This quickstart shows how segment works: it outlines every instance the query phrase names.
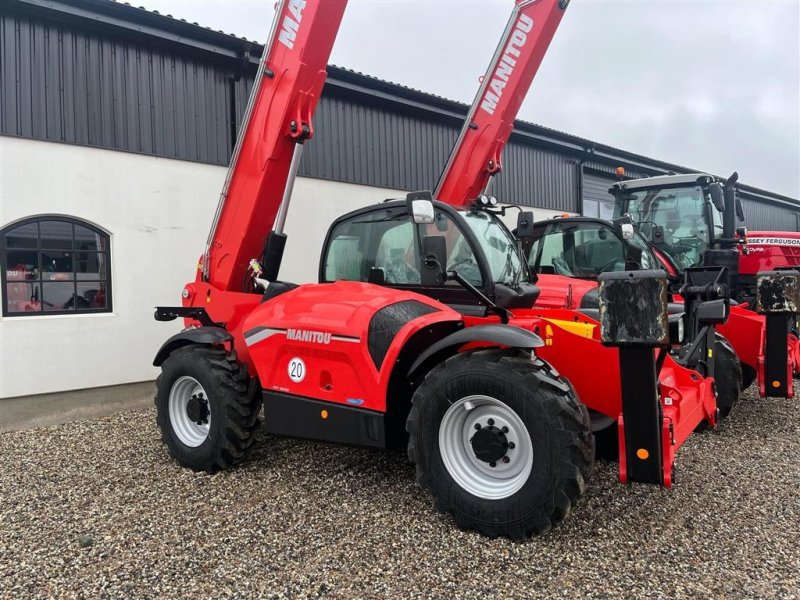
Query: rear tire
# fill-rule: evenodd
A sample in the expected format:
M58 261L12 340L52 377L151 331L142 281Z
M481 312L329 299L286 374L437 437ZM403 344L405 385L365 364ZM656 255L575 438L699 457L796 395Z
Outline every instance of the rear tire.
M746 390L753 384L756 379L757 375L756 370L748 366L749 365L742 364L742 391Z
M248 391L249 378L246 367L237 361L235 355L220 348L205 346L188 346L175 351L162 363L162 374L158 377L156 398L157 422L170 454L180 465L198 471L214 472L228 468L240 462L253 444L260 422L261 399L257 386Z
M410 460L416 464L417 482L432 493L436 509L451 514L460 528L476 530L491 537L506 536L516 540L543 533L565 518L585 490L594 460L594 443L588 410L579 401L569 383L559 377L546 363L514 351L494 349L457 354L433 369L416 391L407 423L409 438L408 452ZM476 443L476 432L481 432L481 444Z
M743 379L742 366L734 348L726 338L719 334L715 334L715 380L717 388L717 403L720 419L728 417L738 401L742 391Z

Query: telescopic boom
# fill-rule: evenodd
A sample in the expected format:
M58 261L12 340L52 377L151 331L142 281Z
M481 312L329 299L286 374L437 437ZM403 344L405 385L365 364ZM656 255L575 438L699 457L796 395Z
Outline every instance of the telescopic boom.
M285 239L283 229L292 188L299 164L302 144L314 134L312 118L324 84L328 60L346 5L346 0L281 0L264 51L244 118L209 236L202 262L202 279L221 291L249 291L246 276L249 262L266 254L265 237L272 229L270 257L279 264L265 264L266 271L277 273Z
M455 206L469 205L485 192L491 176L500 171L502 151L511 134L516 116L560 22L570 0L518 0L470 110L466 121L434 193L435 198Z

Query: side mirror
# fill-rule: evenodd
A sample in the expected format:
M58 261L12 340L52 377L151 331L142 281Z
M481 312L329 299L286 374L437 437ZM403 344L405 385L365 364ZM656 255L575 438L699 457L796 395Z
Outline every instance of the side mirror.
M424 287L434 287L443 285L446 279L446 241L444 236L438 235L428 235L422 237L422 256L421 285Z
M531 237L533 233L534 212L530 211L523 211L518 214L517 222L516 235L518 239Z
M745 217L742 204L741 199L737 192L735 195L735 208L737 217L740 223L745 221Z
M419 191L409 193L406 198L408 210L415 224L430 224L434 222L435 214L431 191Z
M713 205L721 213L723 213L725 209L725 203L723 189L721 184L717 182L709 184L709 191Z
M634 229L631 216L626 214L613 220L612 224L618 235L624 240L631 240L634 236Z

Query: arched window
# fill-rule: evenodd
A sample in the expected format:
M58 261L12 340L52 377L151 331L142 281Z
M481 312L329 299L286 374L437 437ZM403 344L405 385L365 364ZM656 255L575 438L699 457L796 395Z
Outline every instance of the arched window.
M87 222L60 216L38 216L14 223L0 230L0 277L2 281L2 316L16 316L42 314L64 314L110 312L112 308L111 298L110 247L109 235Z

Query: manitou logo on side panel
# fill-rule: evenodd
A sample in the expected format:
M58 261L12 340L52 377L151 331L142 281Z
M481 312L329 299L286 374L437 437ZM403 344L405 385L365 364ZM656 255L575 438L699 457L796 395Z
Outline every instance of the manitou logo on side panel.
M290 0L288 4L288 10L290 14L285 15L281 27L278 38L280 42L290 49L293 49L294 42L296 38L300 23L302 20L302 12L306 5L306 0Z
M291 329L291 328L287 330L286 336L288 340L324 344L330 344L331 338L331 333L307 330Z
M493 115L509 79L521 54L521 50L527 42L527 35L532 30L534 23L532 17L522 14L515 24L513 32L490 82L480 107L489 114Z

